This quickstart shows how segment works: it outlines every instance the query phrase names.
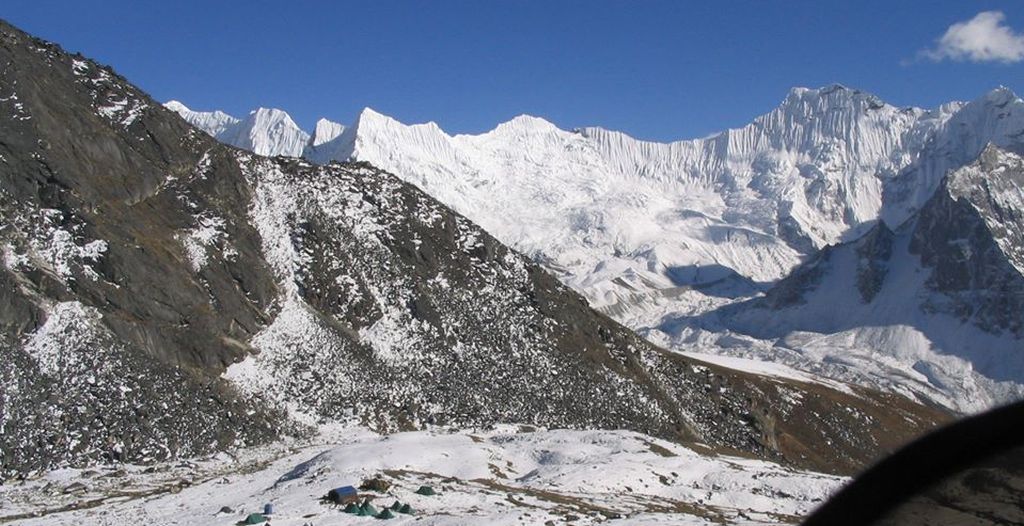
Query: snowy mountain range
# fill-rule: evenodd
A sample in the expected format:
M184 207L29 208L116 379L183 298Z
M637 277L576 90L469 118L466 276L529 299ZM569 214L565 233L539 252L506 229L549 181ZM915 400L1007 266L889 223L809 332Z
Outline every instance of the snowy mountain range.
M1017 365L1022 334L970 321L977 306L967 299L956 312L932 308L949 297L949 291L929 289L930 298L919 299L917 281L893 284L885 298L889 315L877 309L859 325L789 324L790 332L760 330L747 324L712 322L709 314L736 303L745 306L831 245L852 243L876 231L913 223L951 171L974 162L989 144L1013 150L1024 144L1024 102L1007 88L998 88L974 101L949 103L932 110L894 107L867 93L837 85L817 89L793 88L780 106L746 126L703 139L663 143L636 140L622 133L592 127L565 131L538 117L520 116L482 135L448 135L435 124L406 125L366 108L344 132L301 150L305 158L321 164L337 160L367 161L400 176L484 227L488 232L540 262L599 309L655 341L678 351L737 356L779 362L834 378L895 391L962 411L972 411L1024 395L1024 370ZM220 138L221 113L192 112L176 102L170 107L197 126ZM297 155L296 150L277 146L307 141L305 133L294 127L290 141L267 135L255 141L268 154ZM1009 223L1008 231L1020 231L1020 203L1012 200L981 213ZM997 249L1011 259L1024 250L1019 239L1003 235ZM855 310L867 299L848 291L830 298ZM1017 179L1006 182L1005 195L1021 192ZM897 315L896 304L913 310L912 320ZM940 337L927 327L942 325L952 335ZM919 251L907 256L927 268ZM993 351L978 355L980 341ZM245 148L243 142L224 141Z
M691 446L709 454L742 454L778 464L848 474L950 417L949 413L899 397L777 369L769 374L750 374L660 349L599 312L537 264L416 187L368 163L315 164L299 158L266 157L219 144L106 67L0 24L0 174L0 362L13 365L0 370L0 477L24 477L62 467L118 462L141 464L203 455L315 433L323 426L343 425L383 433L430 429L455 430L505 424L550 428L626 430ZM207 121L244 144L266 144L250 130L269 130L276 144L306 144L303 135L284 140L289 121L282 112L258 111L242 122L214 114ZM328 123L321 126L319 148L343 143L356 133Z
M193 112L178 101L170 101L164 105L181 115L191 123L223 142L261 155L276 156L300 156L306 151L336 138L345 129L342 125L323 119L317 123L314 133L310 135L301 129L288 114L280 110L261 108L252 112L243 120L219 111L209 112Z

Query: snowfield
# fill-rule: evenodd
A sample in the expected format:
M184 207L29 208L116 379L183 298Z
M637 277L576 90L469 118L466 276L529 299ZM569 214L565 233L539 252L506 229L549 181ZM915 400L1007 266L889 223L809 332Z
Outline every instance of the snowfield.
M386 493L363 491L380 510L397 500L412 505L415 516L398 515L392 523L434 525L493 524L503 525L560 523L587 524L670 524L677 525L794 523L843 484L845 479L737 457L714 456L633 432L549 430L504 424L489 430L438 429L381 436L359 427L327 427L315 441L282 443L207 458L147 466L115 466L90 470L62 469L31 480L0 486L0 521L18 517L20 524L44 526L92 524L102 525L177 524L232 525L271 502L276 510L270 523L281 526L312 524L322 526L372 523L378 519L350 515L320 500L330 489L379 476L393 484ZM431 485L439 495L424 496L414 493L422 485Z

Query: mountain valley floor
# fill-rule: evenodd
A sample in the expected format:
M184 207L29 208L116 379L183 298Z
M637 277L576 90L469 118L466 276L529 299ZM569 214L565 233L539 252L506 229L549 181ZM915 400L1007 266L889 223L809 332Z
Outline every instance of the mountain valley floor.
M64 469L0 486L0 521L34 525L238 524L270 502L275 508L268 521L277 526L370 524L379 519L344 513L343 508L321 500L331 488L359 483L378 476L392 484L386 492L362 491L379 511L398 501L412 505L413 515L395 513L394 524L450 525L459 524L671 524L675 525L795 523L840 487L846 478L797 470L764 461L701 452L641 434L623 431L549 430L517 425L503 425L484 430L444 429L379 435L357 426L328 425L312 440L283 442L187 461L175 461L148 466L127 465L82 469ZM433 487L438 495L425 497L414 492L424 484Z

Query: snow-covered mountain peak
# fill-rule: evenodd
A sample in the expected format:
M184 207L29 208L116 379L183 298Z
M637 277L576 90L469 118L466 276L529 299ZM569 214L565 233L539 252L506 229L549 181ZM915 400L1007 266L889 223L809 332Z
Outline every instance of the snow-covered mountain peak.
M381 132L404 133L402 130L407 128L416 130L421 134L450 137L436 122L432 121L408 125L403 123L392 117L381 113L371 108L367 107L361 111L352 127L357 137Z
M396 120L391 117L380 112L371 107L367 106L362 108L356 118L356 122L366 119L373 119Z
M304 155L313 162L365 161L394 173L476 221L496 237L543 262L598 307L634 328L668 327L669 341L683 337L682 325L663 321L685 313L704 311L738 296L752 294L786 275L800 260L831 244L853 242L866 234L864 249L854 255L864 280L847 287L860 304L879 294L890 238L897 234L903 244L909 241L900 227L922 210L948 173L973 163L989 143L1017 152L1024 148L1024 104L1011 89L1000 87L969 102L951 102L933 109L891 106L870 93L834 83L817 88L795 87L781 98L779 105L745 125L704 138L664 143L640 140L621 132L594 127L566 131L541 118L522 115L479 135L448 135L434 123L408 125L368 108L338 138L307 149ZM1010 219L983 212L994 239L1017 268L1024 268L1024 252L1018 251ZM1009 210L1001 204L1016 193L1005 191L998 201L972 194L972 207L990 211ZM970 188L991 188L960 173L948 182ZM959 345L959 340L924 336L945 352ZM722 287L728 297L710 297L698 287ZM943 396L959 397L970 390L950 389ZM898 320L908 327L916 327L916 320ZM884 344L863 344L866 349L884 348ZM959 402L941 398L941 403L956 407Z
M338 143L339 152L346 153L352 158L366 159L359 157L359 152L371 152L382 155L395 155L387 152L398 144L404 145L445 157L449 156L451 138L434 122L406 125L391 117L378 112L372 108L366 107L361 111L353 125L334 142ZM342 160L341 156L334 159Z
M355 151L360 144L371 144L388 140L401 135L401 129L405 127L396 120L369 107L364 107L350 126L345 126L322 119L318 123L313 136L303 154L307 159L322 164L332 161L346 161L355 159ZM329 139L335 132L339 132Z
M999 105L1006 104L1011 102L1020 101L1020 99L1013 90L1008 87L1001 85L986 94L983 98L988 103Z
M301 156L309 139L309 134L302 130L294 121L287 112L279 109L261 107L251 112L246 119L230 130L225 130L225 141L236 146L252 151L260 155L273 156L280 155L296 157Z
M340 136L346 128L344 125L321 117L317 122L315 126L314 131L310 139L310 146L316 147L331 141Z
M875 110L885 107L893 108L875 95L868 92L850 88L840 84L832 84L819 88L809 88L799 87L791 89L779 107L778 110L789 111L797 110L813 116L823 111L835 111L844 109Z
M177 113L186 121L222 142L263 155L272 156L282 155L296 157L302 155L310 135L301 129L284 110L268 108L259 108L253 111L244 119L239 119L220 111L202 112L192 110L179 101L173 100L164 104L165 107Z
M357 130L361 129L365 131L376 128L386 128L403 125L395 119L389 116L379 112L369 107L364 107L357 116L351 128Z
M908 161L896 177L889 181L885 189L886 205L882 212L890 224L900 224L914 213L933 195L948 172L971 163L991 144L1014 151L1024 146L1024 103L1011 89L999 87L970 102L945 105L920 117L913 133L914 143L921 145L913 155L905 157Z
M369 107L365 107L359 114L353 123L335 142L350 142L357 146L362 143L373 142L402 138L420 141L435 142L451 138L433 121L419 124L407 125L387 115L381 113Z
M241 120L219 110L210 112L194 111L181 102L176 100L171 100L164 104L165 107L178 114L192 125L198 127L212 136L217 137L240 122Z
M278 126L284 126L300 128L286 111L275 108L270 108L260 107L250 112L248 119L269 127Z
M170 100L163 104L167 108L175 112L180 114L191 111L189 108L179 101L175 100Z
M817 88L813 88L801 86L797 86L790 89L784 101L812 98L822 98L832 96L836 99L849 98L855 95L871 95L856 89L853 89L839 83L833 83Z
M521 114L505 122L498 125L490 134L510 136L540 133L563 132L552 123L543 118L525 114Z
M884 102L873 94L835 84L816 89L794 88L776 109L754 120L753 127L760 127L782 138L786 138L786 130L790 130L789 139L794 140L784 147L806 149L805 140L834 139L854 144L865 135L871 135L874 129L886 127L891 119L901 115L900 110ZM738 130L731 130L732 133L743 133L749 126ZM903 123L896 123L897 131L903 127Z
M1003 85L990 91L978 98L963 105L957 116L958 120L983 118L989 120L1007 119L1014 115L1019 119L1024 112L1024 100L1017 96L1015 92Z

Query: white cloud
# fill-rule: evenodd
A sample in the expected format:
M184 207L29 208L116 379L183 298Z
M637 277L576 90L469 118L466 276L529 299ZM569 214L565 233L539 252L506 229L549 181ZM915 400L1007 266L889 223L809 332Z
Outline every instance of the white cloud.
M999 11L984 11L969 20L956 23L950 26L942 37L937 40L936 47L922 52L925 57L938 61L949 59L958 61L1015 63L1024 60L1024 34L1018 33L1004 23L1006 15Z

